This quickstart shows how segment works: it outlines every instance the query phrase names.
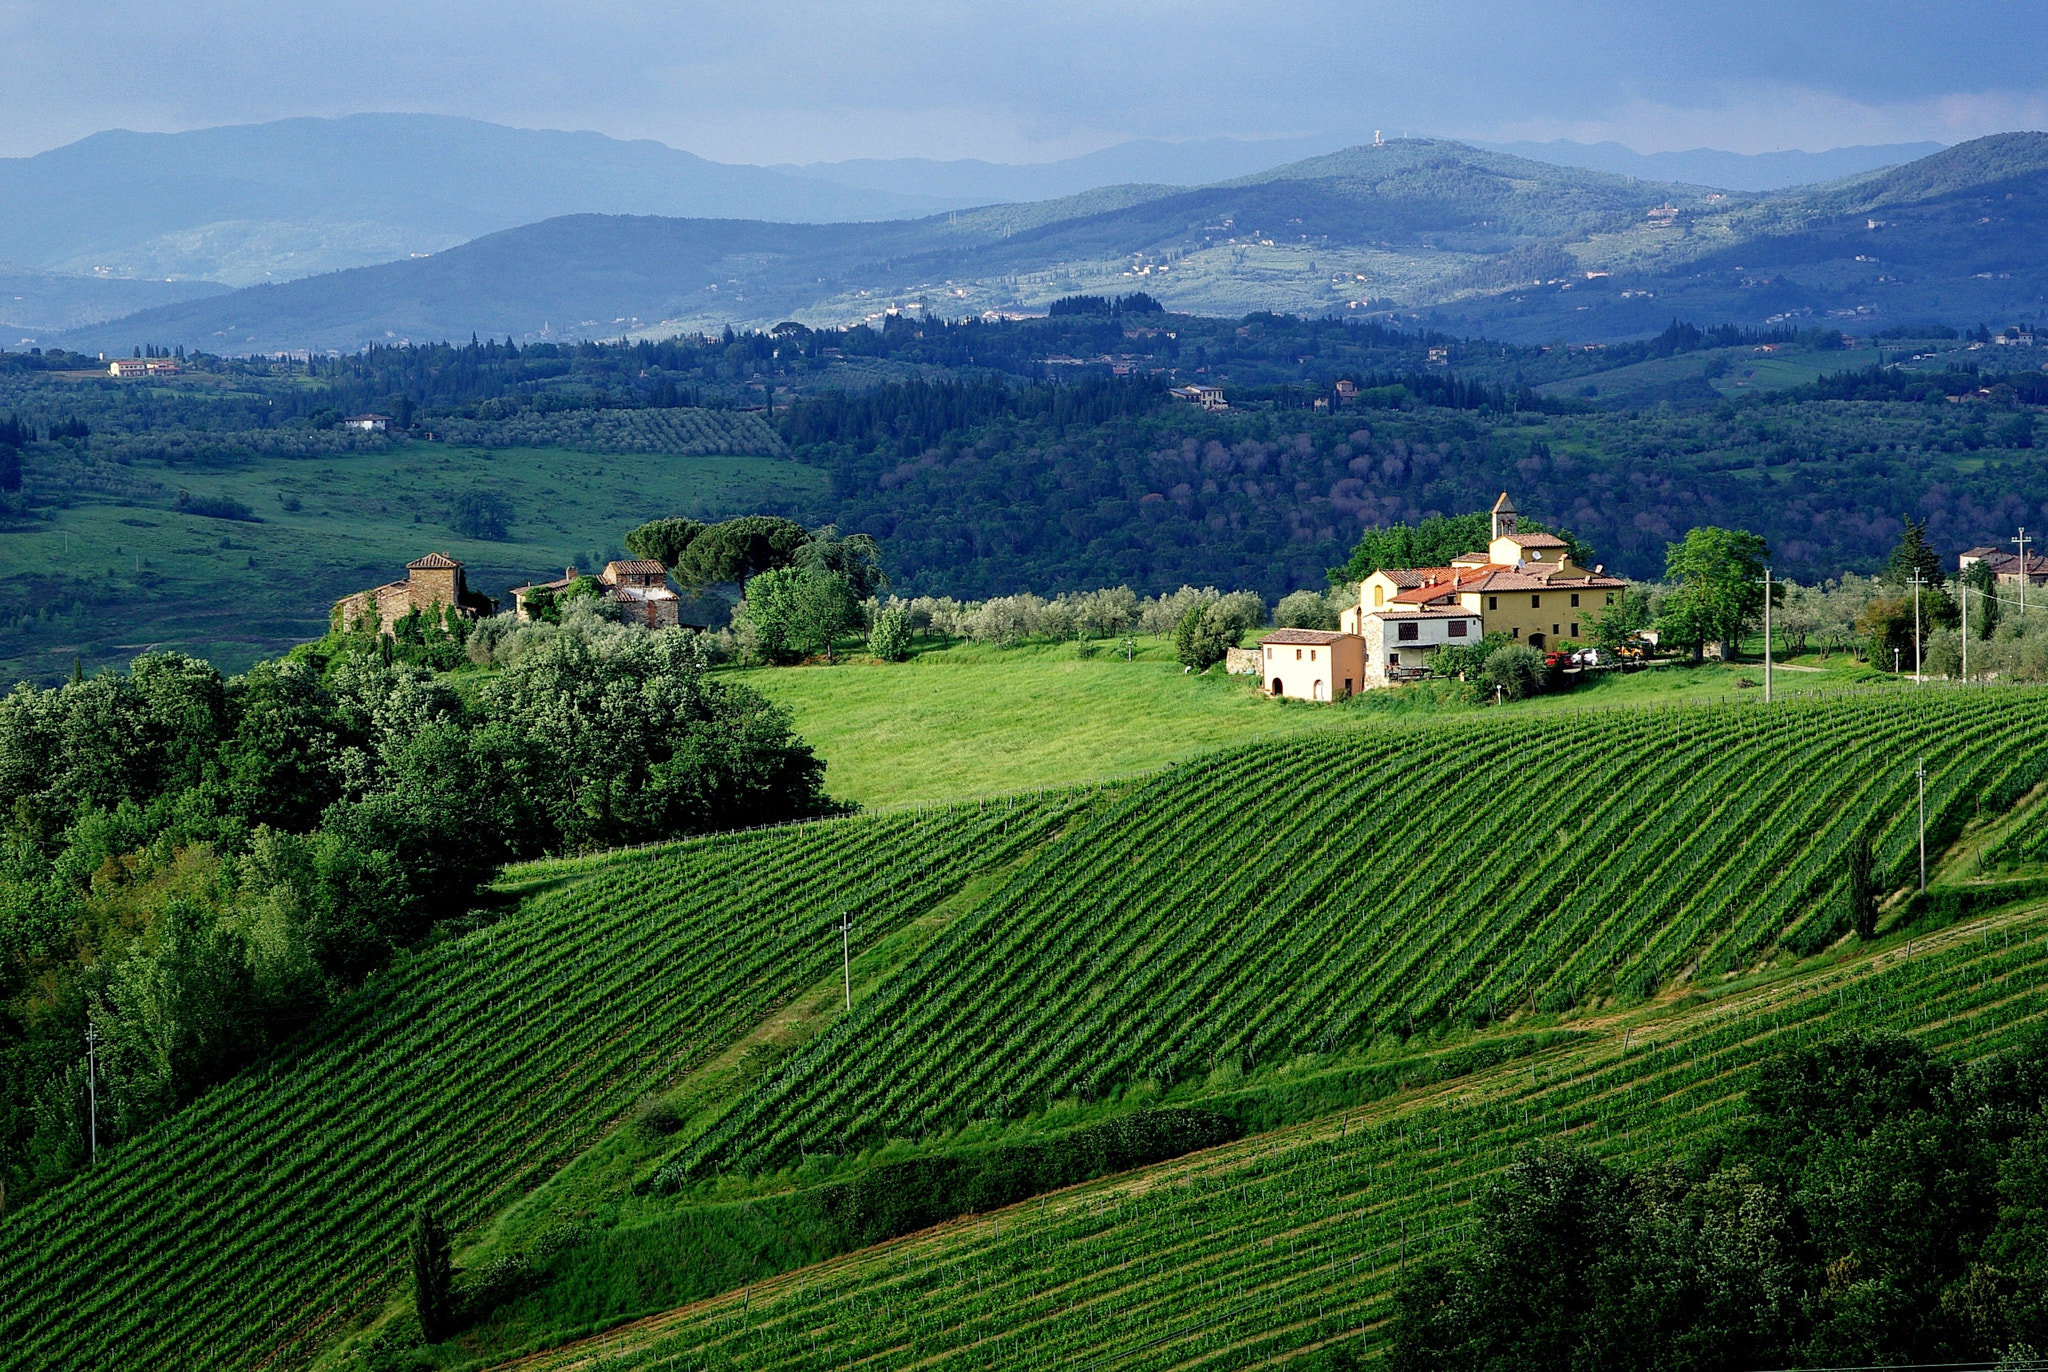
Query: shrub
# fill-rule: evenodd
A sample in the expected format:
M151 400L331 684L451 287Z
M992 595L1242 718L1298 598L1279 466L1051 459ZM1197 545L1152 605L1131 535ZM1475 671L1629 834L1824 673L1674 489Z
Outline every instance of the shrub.
M1542 653L1526 644L1510 643L1489 653L1482 670L1482 680L1487 686L1498 690L1504 700L1519 700L1542 692L1546 683L1547 671Z
M912 636L910 612L901 605L892 605L877 615L867 643L872 654L883 661L900 662L907 660L911 654Z
M190 492L180 490L173 507L179 512L204 517L241 522L262 522L249 505L225 496L195 496Z

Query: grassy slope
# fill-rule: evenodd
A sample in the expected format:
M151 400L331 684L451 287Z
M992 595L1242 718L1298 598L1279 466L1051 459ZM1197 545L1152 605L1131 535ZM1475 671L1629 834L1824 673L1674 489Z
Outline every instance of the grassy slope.
M1267 698L1250 677L1183 675L1164 639L1141 639L1135 661L1127 662L1107 645L1083 660L1071 644L1035 644L1007 649L967 644L926 650L904 665L859 658L832 666L753 669L730 674L793 711L799 731L828 762L831 794L873 806L950 799L1132 774L1230 744L1389 717L1411 719L1474 713L1441 687L1373 692L1338 707ZM1507 714L1694 700L1748 694L1736 681L1763 677L1760 662L1661 667L1629 675L1605 674L1577 691L1509 706ZM1863 684L1877 676L1841 656L1801 660L1821 671L1782 673L1775 686L1786 693Z
M202 655L233 671L325 631L330 603L344 593L403 577L403 563L428 551L443 550L466 562L472 588L502 598L508 586L616 548L624 530L651 516L721 517L808 504L824 491L825 473L780 459L600 454L561 450L476 450L412 443L388 453L268 460L235 469L194 471L137 463L134 475L163 484L163 498L146 505L88 496L39 527L0 538L0 588L47 597L71 589L108 599L76 616L0 631L0 671L45 680L68 672L75 654L87 669L125 659L153 644ZM515 515L508 541L487 542L458 538L446 523L453 497L468 490L498 491L510 501ZM180 489L244 501L264 522L248 523L196 517L165 508Z

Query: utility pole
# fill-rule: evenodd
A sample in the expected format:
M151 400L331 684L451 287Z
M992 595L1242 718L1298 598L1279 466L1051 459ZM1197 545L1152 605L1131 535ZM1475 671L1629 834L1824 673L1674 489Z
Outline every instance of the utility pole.
M96 1026L89 1021L85 1037L88 1053L89 1113L89 1134L92 1161L96 1164L97 1151L96 1098L96 1050L98 1039Z
M850 912L843 911L840 929L842 936L843 973L845 992L845 1008L849 1013L851 1008L850 991Z
M2029 569L2026 559L2025 547L2029 541L2025 535L2024 526L2020 526L2016 540L2009 540L2016 543L2018 551L2020 582L2020 606L2023 623L2026 610L2026 591L2029 579Z
M1920 593L1922 586L1928 584L1920 572L1916 570L1910 582L1914 590L1914 638L1916 662L1915 685L1923 684L1920 609Z
M1765 593L1764 616L1764 630L1765 704L1771 703L1773 691L1771 625L1772 577L1770 568L1766 566L1763 579Z
M1966 685L1968 681L1968 665L1967 661L1969 634L1967 607L1971 588L1959 571L1959 587L1961 606L1961 682Z
M1919 889L1923 894L1926 890L1925 815L1925 764L1922 756L1917 770L1918 790L1918 840L1919 862Z

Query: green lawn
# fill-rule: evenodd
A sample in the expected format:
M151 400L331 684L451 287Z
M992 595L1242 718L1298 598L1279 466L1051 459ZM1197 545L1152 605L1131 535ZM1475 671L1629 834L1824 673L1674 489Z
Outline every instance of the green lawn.
M1166 639L1142 639L1136 660L1128 662L1106 645L1084 660L1071 642L1000 648L968 644L928 649L906 664L887 664L860 657L836 665L749 669L728 673L792 710L799 732L827 762L830 794L872 806L955 799L1132 774L1225 745L1393 715L1422 717L1473 712L1450 682L1365 693L1337 706L1266 698L1252 677L1183 674ZM1761 700L1762 690L1737 683L1763 680L1760 661L1660 666L1629 674L1602 674L1577 690L1505 706L1516 713L1722 699ZM1773 683L1779 693L1837 689L1890 678L1838 656L1821 672L1782 671Z
M472 588L502 598L510 586L619 549L625 531L647 518L668 515L717 517L811 506L826 493L826 474L780 458L597 454L553 449L483 451L410 443L387 453L265 460L230 469L199 470L135 464L133 475L162 484L162 494L147 500L90 494L44 523L0 535L0 605L13 619L24 606L70 606L62 615L0 627L0 672L44 680L67 673L75 656L86 670L119 663L150 646L175 647L234 671L324 632L331 601L348 592L400 578L406 561L437 549L465 561ZM449 526L452 501L466 490L498 492L514 511L506 541L460 539ZM226 496L253 507L260 524L193 516L170 508L180 489L202 496Z
M1250 677L1184 675L1165 639L1143 639L1135 661L1126 661L1104 644L1092 658L1081 659L1072 643L1029 645L1006 649L971 644L924 652L905 664L884 664L865 659L829 666L749 669L732 675L793 710L799 731L829 763L827 786L832 795L877 805L966 797L1129 774L1237 741L1331 725L1339 716L1327 706L1264 698Z

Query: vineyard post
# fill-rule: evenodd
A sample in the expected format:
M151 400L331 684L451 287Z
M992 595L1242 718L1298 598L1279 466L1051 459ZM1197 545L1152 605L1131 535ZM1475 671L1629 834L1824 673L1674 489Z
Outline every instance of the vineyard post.
M1924 807L1925 785L1924 756L1920 761L1917 771L1918 785L1918 840L1919 862L1919 889L1923 894L1926 890L1925 829Z
M850 911L842 911L842 922L840 928L842 935L842 950L845 999L845 1008L849 1013L851 1008L850 993Z

